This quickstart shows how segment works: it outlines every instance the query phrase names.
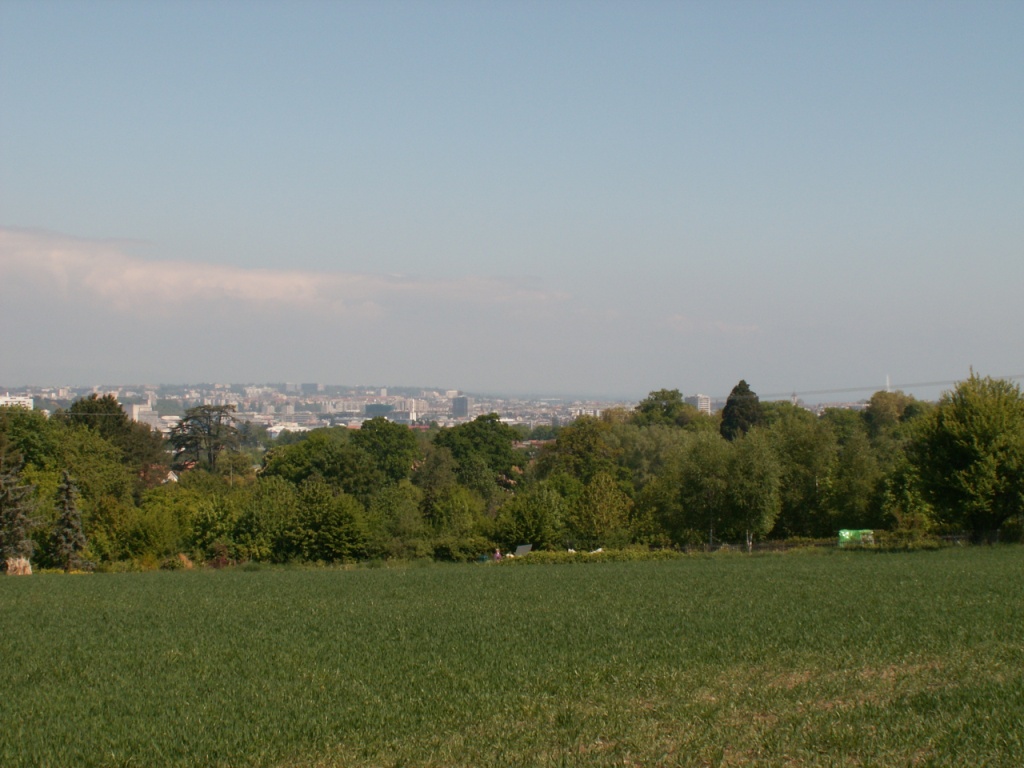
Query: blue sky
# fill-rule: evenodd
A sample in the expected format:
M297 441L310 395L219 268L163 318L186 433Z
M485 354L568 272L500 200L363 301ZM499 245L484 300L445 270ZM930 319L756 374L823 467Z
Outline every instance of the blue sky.
M741 377L760 393L800 392L965 378L970 368L991 376L1024 374L1024 48L1022 3L194 2L0 2L0 322L6 330L0 384L298 380L330 383L440 386L475 391L637 396L664 387L724 396Z

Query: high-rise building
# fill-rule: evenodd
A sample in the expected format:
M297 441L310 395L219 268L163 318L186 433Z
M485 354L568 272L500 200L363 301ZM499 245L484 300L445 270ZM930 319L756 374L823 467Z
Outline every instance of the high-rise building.
M452 407L452 416L456 418L463 417L468 417L470 404L468 396L456 396L451 399Z
M697 394L693 396L685 398L685 402L695 407L699 412L707 415L711 415L711 399L709 395Z

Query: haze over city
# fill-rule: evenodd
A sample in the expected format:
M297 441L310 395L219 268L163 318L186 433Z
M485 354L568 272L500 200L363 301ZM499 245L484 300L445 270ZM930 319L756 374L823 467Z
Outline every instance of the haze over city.
M963 379L971 368L992 377L1024 374L1024 308L1024 99L1024 5L1017 3L638 3L16 2L0 0L0 323L5 329L0 385L292 381L450 387L474 392L565 393L636 398L661 387L725 396L741 377L760 393L806 392ZM914 394L934 398L940 387L921 387Z

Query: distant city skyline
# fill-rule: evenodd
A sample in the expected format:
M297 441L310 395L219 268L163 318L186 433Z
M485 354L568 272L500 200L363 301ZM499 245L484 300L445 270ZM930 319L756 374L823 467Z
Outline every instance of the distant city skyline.
M866 393L892 385L929 400L970 373L1016 377L1024 366L1024 140L1024 3L681 3L359 2L77 2L0 2L0 328L0 383L11 386L44 382L207 381L441 382L472 392L530 393L636 399L662 387L721 398L742 378L759 394Z
M553 400L571 402L636 403L658 389L678 389L691 404L703 409L703 398L719 408L726 401L730 392L713 393L670 386L656 388L633 396L607 395L599 393L487 391L469 391L442 386L371 383L352 384L333 382L303 382L291 381L154 382L50 383L13 384L0 382L0 396L28 392L52 392L67 391L72 393L144 390L261 387L291 387L291 392L297 395L324 395L337 390L358 391L366 396L393 397L409 396L413 393L437 392L451 400L481 398L490 399ZM873 385L814 391L766 392L752 391L763 401L793 400L809 406L852 404L866 402L872 394L882 391L900 391L925 401L937 401L942 394L953 389L962 379L944 381L901 383L887 381L881 386ZM1020 383L1024 374L1008 376L992 376ZM316 392L306 391L311 386L319 387Z

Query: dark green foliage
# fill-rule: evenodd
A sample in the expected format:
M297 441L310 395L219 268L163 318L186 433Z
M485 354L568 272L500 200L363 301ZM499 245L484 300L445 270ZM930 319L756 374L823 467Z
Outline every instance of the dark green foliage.
M734 540L743 535L749 552L755 539L765 536L774 526L781 509L781 486L782 466L772 446L769 434L764 429L755 429L742 438L732 443L729 460L728 501L728 518L725 528Z
M501 508L497 524L502 546L507 550L522 544L532 544L535 550L554 549L563 544L563 528L568 506L562 496L548 482L540 482L519 493Z
M304 481L318 478L336 490L355 496L362 500L368 499L385 481L385 476L372 456L364 449L353 443L350 431L345 428L330 428L310 431L306 438L296 443L275 447L265 457L261 475L265 477L280 477L292 483L297 487Z
M13 558L31 558L34 546L30 536L33 522L30 516L33 507L31 497L34 487L24 482L21 476L22 463L19 455L15 454L2 436L0 436L0 562Z
M598 547L613 546L620 547L629 542L629 520L632 503L628 496L621 490L611 475L607 473L598 473L586 484L576 502L569 505L565 515L566 538L577 548L593 549Z
M55 532L64 525L58 491L64 472L77 480L82 531L89 541L81 556L107 568L119 560L149 568L182 552L197 562L267 562L437 558L461 561L521 543L552 550L569 547L750 545L761 537L805 537L832 540L839 527L887 529L906 540L969 528L980 539L1001 526L1016 537L1022 515L1021 481L1019 396L974 377L936 409L897 393L875 393L866 411L830 410L821 417L785 402L761 406L764 423L723 439L716 419L699 418L680 428L681 396L676 390L655 391L633 412L612 409L599 418L584 417L558 429L554 442L522 450L515 441L527 432L507 427L494 413L455 428L417 432L379 418L366 422L361 430L323 429L279 439L252 472L261 439L253 432L249 450L234 452L234 438L216 446L180 443L179 459L192 456L178 482L145 490L125 457L125 414L112 398L87 398L56 419L23 409L0 408L0 438L13 454L29 455L13 484L33 518L26 527L44 554L59 550ZM978 459L963 463L962 454L969 449Z
M283 562L301 555L288 532L299 515L299 497L296 487L281 477L261 477L252 489L247 493L241 513L235 522L232 537L238 558L242 560Z
M55 419L70 426L91 429L121 452L121 460L145 485L152 486L159 482L166 473L169 458L161 434L145 424L131 421L115 397L109 394L102 396L94 394L76 401L66 411L55 414Z
M413 482L422 492L421 508L426 519L431 522L439 517L436 508L440 502L458 483L456 475L458 467L454 457L448 448L431 444L427 450L424 459L413 474Z
M558 474L564 474L577 478L583 483L587 483L601 472L615 476L619 474L618 460L621 450L612 437L613 426L594 417L584 416L561 428L554 444L545 447L538 459L538 473L542 477Z
M216 469L218 458L223 451L233 451L238 449L241 443L241 437L234 414L236 408L232 405L202 405L186 410L184 417L172 429L168 440L173 449L175 466L182 468L201 467L212 471Z
M628 473L631 486L638 491L660 475L667 469L673 457L684 451L693 439L691 432L681 430L671 426L657 424L645 427L641 427L630 424L614 425L607 438L618 465Z
M66 573L80 565L81 554L87 543L82 527L81 514L77 506L78 489L68 472L64 470L58 492L57 501L58 517L52 531L50 547L50 556Z
M856 419L850 422L850 429L838 435L838 449L826 489L825 502L834 529L860 529L881 527L885 524L881 509L885 478L876 453L871 444L863 420Z
M369 557L388 559L416 559L430 556L432 552L432 532L424 517L422 509L423 492L407 480L384 488L373 497L367 513L367 551Z
M927 498L933 503L941 521L969 530L975 540L993 537L1003 522L1024 511L1024 398L1018 386L1006 380L979 377L972 372L970 378L958 384L954 391L943 395L938 407L912 447L910 455L921 479Z
M354 431L351 437L352 443L367 453L387 482L393 483L408 478L419 453L419 445L413 432L407 426L393 423L382 417L378 417L364 422L359 430Z
M56 420L47 419L44 413L37 411L31 411L21 407L0 406L0 449L17 454L19 464L29 467L42 468L53 465L58 459L65 432Z
M448 449L457 462L464 463L473 455L479 456L494 475L496 482L502 485L509 485L513 478L513 468L519 464L519 458L513 446L520 439L517 431L502 422L496 413L479 416L470 422L441 430L434 439L435 445Z
M695 407L685 402L682 395L678 389L667 390L663 389L651 393L635 407L630 421L638 426L665 425L682 427L686 426L698 418L700 414Z
M835 533L826 505L828 483L832 472L838 447L836 438L829 426L808 411L786 403L779 403L773 408L771 424L768 430L774 450L781 464L781 509L772 535L778 538L797 536L828 537Z
M716 434L700 434L694 440L682 461L676 477L678 485L678 517L672 528L701 532L710 546L714 544L717 535L720 539L729 521L729 487L731 476L729 444ZM679 536L680 543L686 541L688 537Z
M763 423L764 417L759 399L749 386L745 380L741 380L732 390L723 409L720 430L721 435L728 440L734 440L746 433L752 428Z
M298 501L299 511L290 535L296 550L306 560L329 562L354 560L365 556L366 534L362 506L354 498L343 493L336 494L329 485L317 479L310 479L303 482L299 489Z

